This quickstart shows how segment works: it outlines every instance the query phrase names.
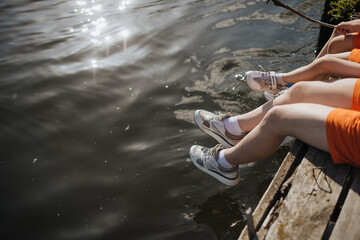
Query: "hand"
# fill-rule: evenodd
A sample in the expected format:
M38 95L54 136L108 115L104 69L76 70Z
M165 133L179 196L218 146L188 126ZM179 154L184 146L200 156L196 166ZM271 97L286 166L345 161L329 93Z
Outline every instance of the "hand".
M348 26L340 25L341 23L340 24L335 27L335 28L340 34L345 35L349 33L350 33L349 27Z
M360 31L360 20L358 19L359 20L355 20L347 22L342 22L335 27L336 30L340 33L344 35L351 33L358 32Z

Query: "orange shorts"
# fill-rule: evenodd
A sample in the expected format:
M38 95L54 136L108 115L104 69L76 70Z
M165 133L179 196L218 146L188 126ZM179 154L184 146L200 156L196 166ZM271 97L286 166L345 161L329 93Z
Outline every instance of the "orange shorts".
M350 52L349 61L350 61L358 63L360 63L360 49L355 48Z
M359 33L355 33L355 35L353 37L353 48L360 48L360 35Z
M326 122L326 131L327 139L331 155L334 163L339 164L343 164L347 163L360 168L360 79L358 79L355 85L353 94L352 103L352 110L342 109L335 109L331 111L327 117Z

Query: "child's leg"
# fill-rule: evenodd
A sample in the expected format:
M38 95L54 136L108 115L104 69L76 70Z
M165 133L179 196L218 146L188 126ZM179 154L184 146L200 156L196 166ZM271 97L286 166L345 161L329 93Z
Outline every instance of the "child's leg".
M357 78L351 79L343 79L330 82L312 81L314 82L304 82L298 83L293 86L286 92L282 95L245 114L238 116L238 123L242 130L246 131L250 131L258 125L265 115L272 107L277 106L296 103L312 103L325 105L337 108L351 109L353 91Z
M326 137L325 121L330 111L335 108L316 104L302 104L293 104L274 107L269 111L259 125L234 147L226 150L225 157L230 164L235 165L261 160L275 152L286 136L293 136L315 147L325 151L329 151L329 149Z
M327 80L327 76L330 75L336 77L344 78L349 77L360 77L360 64L348 60L351 52L345 52L347 53L329 54L321 58L317 59L308 65L295 70L288 73L283 73L283 80L287 83L296 83L302 81Z
M328 54L334 54L338 53L351 51L354 47L353 43L355 35L341 35L332 39L328 47L328 51L327 49ZM316 57L319 58L319 57L320 56Z
M342 35L335 29L334 29L331 36L330 37L327 42L323 47L319 53L316 58L319 58L325 56L327 53L328 55L328 49L331 42L335 37L340 36Z
M360 49L355 49L350 52L339 53L335 54L328 54L315 60L310 64L287 73L262 72L256 71L250 71L245 73L245 79L250 88L256 91L266 91L269 93L274 94L278 92L282 89L282 86L292 83L296 83L302 81L328 80L330 75L331 76L343 78L348 77L360 77L360 55ZM357 57L359 54L359 59L352 59L350 62L349 58Z
M355 48L360 48L360 35L349 34L347 35L339 35L335 29L332 35L315 60L311 64L292 71L288 73L262 72L258 71L249 71L245 73L245 79L251 89L255 91L265 91L269 93L274 94L280 91L284 85L301 81L320 80L325 80L334 74L338 77L358 77L353 75L342 75L341 69L333 67L337 58L345 60L348 60L351 51ZM360 61L354 61L359 63Z
M354 48L353 45L353 39L354 35L344 35L340 34L337 30L334 30L331 36L320 52L316 58L317 59L322 57L326 55L327 54L333 54L350 51Z

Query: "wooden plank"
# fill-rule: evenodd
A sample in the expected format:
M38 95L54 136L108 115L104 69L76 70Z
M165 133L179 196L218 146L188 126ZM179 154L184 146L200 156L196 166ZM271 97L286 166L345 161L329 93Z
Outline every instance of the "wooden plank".
M304 155L307 150L307 145L300 141L296 140L293 145L291 149L285 158L278 170L272 181L266 191L262 197L253 214L254 221L254 225L255 229L259 229L262 223L272 207L272 206L276 201L276 196L279 192L283 182L285 181L290 169L297 167L293 165L299 164L301 160L299 158L298 163L295 161L296 157L302 154ZM248 239L248 230L246 226L240 235L239 240L243 240ZM300 153L303 151L305 153Z
M348 194L346 198L338 219L336 222L334 229L330 237L330 240L345 239L349 240L353 239L356 240L360 239L360 230L359 226L360 212L360 169L356 169L356 174Z
M307 154L297 169L289 192L279 208L278 215L270 227L265 239L321 239L328 222L336 204L344 184L350 172L350 166L344 165L339 165L335 166L331 160L330 155L314 148L310 148Z

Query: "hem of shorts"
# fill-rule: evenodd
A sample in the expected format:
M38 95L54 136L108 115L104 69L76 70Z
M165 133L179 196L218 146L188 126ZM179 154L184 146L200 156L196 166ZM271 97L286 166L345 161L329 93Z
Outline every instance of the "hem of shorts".
M331 110L328 115L325 122L326 134L327 141L329 149L329 152L334 163L337 164L343 164L343 162L339 160L338 156L334 153L335 151L335 147L334 138L331 134L332 131L329 131L328 129L332 123L334 118L333 115L337 113L335 112L340 109L335 109Z

